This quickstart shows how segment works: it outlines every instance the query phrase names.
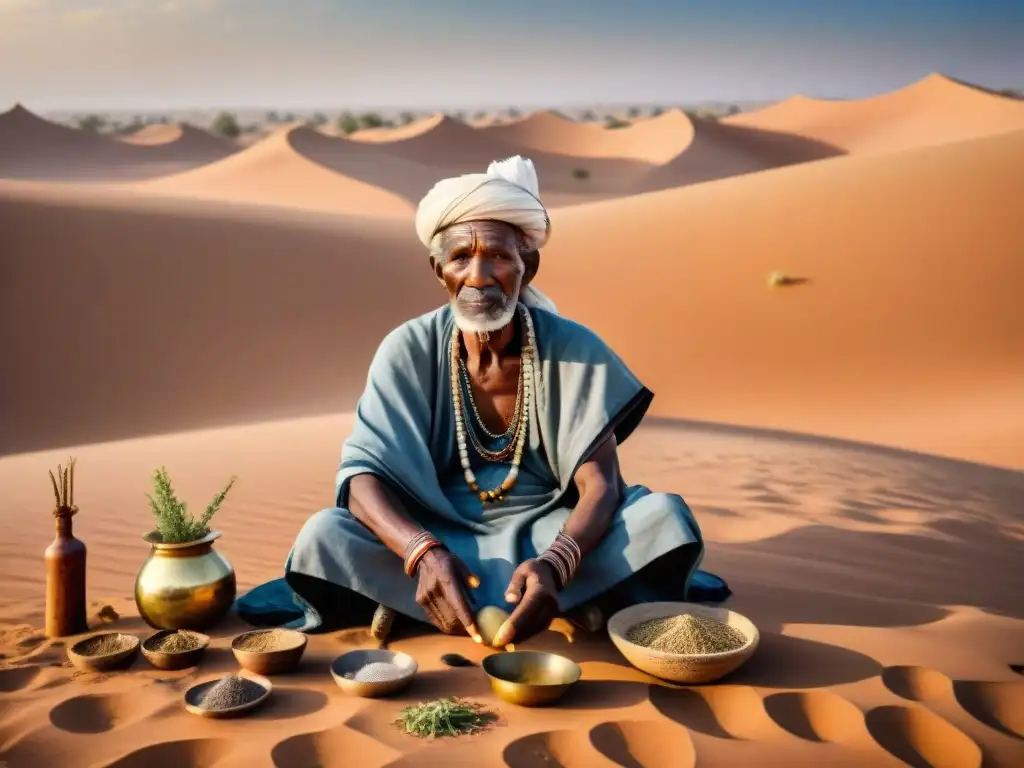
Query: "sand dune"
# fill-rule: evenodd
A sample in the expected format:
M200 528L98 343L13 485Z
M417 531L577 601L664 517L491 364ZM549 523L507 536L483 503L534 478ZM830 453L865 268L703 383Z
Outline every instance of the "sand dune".
M655 410L663 414L787 428L882 442L1021 467L1020 435L1024 433L1024 404L1017 394L1024 386L1024 316L1017 310L1024 271L1024 232L1016 222L1024 181L1016 169L1024 160L1024 131L1012 134L877 157L849 157L555 212L552 220L558 232L543 256L541 282L566 313L596 328L625 354L656 393ZM770 291L765 280L778 268L811 284ZM628 317L608 312L600 297L615 296ZM935 408L957 415L935 423ZM620 266L628 253L636 254L636 266Z
M852 152L893 151L911 147L932 145L1024 129L1024 102L989 93L958 82L939 74L933 74L909 86L887 93L860 100L828 101L796 96L764 109L725 118L727 124L804 136Z
M37 116L20 105L0 115L0 178L73 181L111 181L150 178L191 168L223 158L235 152L237 148L197 129L183 130L175 140L158 142L130 142L52 123Z
M555 212L556 237L545 252L539 284L573 317L593 326L614 344L658 394L654 408L661 415L799 429L1024 467L1014 444L1024 425L1019 394L1024 374L1024 328L1018 308L1024 236L1013 215L1024 184L1009 158L1024 158L1024 132L880 158L845 158ZM326 232L319 218L311 230L304 219L239 207L203 210L199 204L156 202L140 211L129 195L96 201L90 192L27 191L17 184L4 188L3 229L21 248L4 254L12 299L4 303L5 328L17 329L15 358L26 361L4 383L4 403L35 403L5 418L7 452L75 441L99 428L109 437L150 424L157 430L200 426L217 417L246 420L352 406L338 381L351 363L355 382L380 333L345 339L345 355L327 354L335 334L369 306L385 327L442 300L406 219L338 218ZM69 270L79 296L72 335L53 342L64 319L46 314L47 274ZM171 376L156 364L161 345L147 345L145 357L123 356L132 338L163 339L189 364ZM77 403L51 407L45 394L68 383L54 374L57 363L83 372ZM771 291L764 282L774 268L811 280L809 285ZM152 307L203 290L184 317L153 312ZM629 324L607 312L606 296L629 309ZM960 417L934 424L933 409L955 405ZM172 391L183 403L175 415L158 405ZM91 304L94 295L120 296L116 318L107 303ZM624 253L635 257L636 280L621 271ZM58 342L54 360L32 351ZM74 425L74 436L53 433L63 423ZM69 408L67 418L55 419L50 407ZM89 417L70 419L87 401ZM59 213L62 228L42 226ZM231 344L244 316L244 337Z
M337 141L306 128L283 128L237 154L218 162L178 174L143 182L140 186L148 190L180 196L294 207L322 211L375 214L407 214L413 209L408 201L378 186L347 177L311 160L296 149L292 139L297 133L320 136L326 142Z
M199 156L204 151L210 154L211 160L226 156L239 150L239 146L228 139L214 135L189 124L151 124L143 127L131 134L119 138L123 142L138 146L159 147L166 150L173 147L178 152L192 156Z
M1019 563L1024 539L1024 315L1020 310L1024 134L1019 105L936 76L894 93L848 104L795 100L715 124L673 112L615 132L541 115L481 130L438 116L390 131L341 139L292 124L242 151L186 169L153 161L162 152L185 159L226 148L208 134L162 127L120 141L58 126L19 108L0 116L0 177L0 223L0 586L0 766L344 766L498 766L849 766L945 765L1008 768L1024 765L1024 590ZM673 690L627 666L603 636L542 634L522 647L559 651L581 662L584 679L558 706L536 711L498 704L478 668L444 670L438 657L454 650L480 662L487 652L464 637L408 636L391 644L417 658L423 675L398 698L370 701L341 696L324 670L338 652L372 645L364 628L312 637L299 672L275 681L274 703L247 723L195 719L180 708L181 693L197 679L236 670L227 647L242 625L235 617L218 626L200 671L158 672L141 660L125 674L83 676L63 667L65 643L42 637L43 551L53 536L47 469L77 455L75 531L88 543L91 626L148 635L130 596L152 522L144 497L153 468L167 466L182 497L199 507L234 473L240 481L214 522L243 590L280 575L290 544L307 515L332 503L334 470L372 354L387 330L445 300L411 227L414 202L437 179L521 152L535 158L555 226L537 283L562 309L603 336L656 394L652 415L620 451L626 480L685 495L709 544L703 567L726 576L735 593L729 605L752 618L762 633L757 655L737 674L714 685ZM466 695L499 709L502 725L475 737L425 744L390 727L403 705L442 695ZM773 269L796 278L786 287L767 286ZM117 184L56 183L50 178L131 181Z

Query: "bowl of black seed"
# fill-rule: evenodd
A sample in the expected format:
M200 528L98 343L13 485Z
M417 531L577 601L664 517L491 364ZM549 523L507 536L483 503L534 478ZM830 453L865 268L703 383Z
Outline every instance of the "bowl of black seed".
M210 642L209 636L187 630L162 630L147 638L142 645L143 656L154 666L163 670L178 670L196 666Z
M272 685L269 680L261 676L248 674L244 675L230 675L203 682L189 688L184 695L185 709L190 713L209 718L225 718L242 716L248 714L263 704L271 694Z
M392 694L406 687L418 671L418 665L414 658L404 653L385 650L356 650L344 654L336 658L331 665L331 674L338 686L347 694L361 697L374 698Z

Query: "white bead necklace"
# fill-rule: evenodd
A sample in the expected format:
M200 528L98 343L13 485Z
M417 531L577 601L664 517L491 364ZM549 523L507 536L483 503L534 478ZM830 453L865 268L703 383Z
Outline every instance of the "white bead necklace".
M521 355L522 398L518 420L512 465L506 478L496 489L481 491L471 467L467 442L467 427L464 421L460 379L460 332L457 325L453 327L452 335L451 370L450 382L456 423L457 445L466 483L472 492L477 493L481 502L486 503L502 500L516 483L527 437L532 392L535 343L534 327L528 310L521 303L518 307L523 323L523 341Z

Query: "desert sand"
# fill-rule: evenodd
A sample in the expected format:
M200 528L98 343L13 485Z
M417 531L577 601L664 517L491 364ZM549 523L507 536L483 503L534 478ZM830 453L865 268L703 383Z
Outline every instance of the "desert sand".
M1024 105L935 75L893 93L841 104L795 99L715 124L672 111L614 131L545 114L477 129L438 115L400 128L342 138L291 125L244 149L191 129L157 126L118 140L51 124L19 106L0 116L0 528L0 765L25 766L561 765L566 766L1017 766L1024 763L1024 317L1021 311ZM411 228L415 203L433 182L518 152L534 158L555 228L537 282L565 314L597 330L656 394L650 418L620 450L626 480L685 495L709 543L703 567L725 577L735 593L727 605L758 624L762 645L745 667L717 684L679 689L631 668L603 635L544 633L519 647L554 650L580 661L584 678L554 709L528 710L498 702L479 669L446 669L438 657L456 651L478 661L488 652L467 639L427 633L391 643L419 660L421 673L406 693L376 701L347 698L331 681L327 665L343 650L373 646L364 628L313 636L298 672L276 677L272 703L250 718L233 722L202 721L181 709L180 696L192 682L235 670L229 640L247 626L233 616L213 631L214 643L199 669L161 673L140 658L128 672L86 676L68 668L64 649L77 638L44 638L42 553L53 537L48 469L77 456L75 533L88 544L91 627L149 635L130 597L152 522L145 498L153 469L166 465L182 498L201 507L232 474L240 479L214 522L243 591L280 575L292 539L307 516L332 503L334 469L371 356L386 331L444 301ZM445 694L466 695L497 709L502 720L486 733L426 744L391 727L403 705ZM789 285L769 286L772 271L786 272Z

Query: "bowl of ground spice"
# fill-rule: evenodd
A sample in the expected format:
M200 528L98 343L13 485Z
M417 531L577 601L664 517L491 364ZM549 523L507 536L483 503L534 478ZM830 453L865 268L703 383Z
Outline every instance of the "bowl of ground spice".
M184 705L187 712L209 718L225 718L242 716L251 712L264 703L272 692L272 683L265 678L244 673L243 675L230 675L203 682L189 688L184 695Z
M242 668L260 675L278 674L289 671L297 666L307 646L307 636L297 631L279 628L247 632L235 637L231 644L232 653Z
M626 608L613 615L608 622L608 631L614 645L633 666L653 676L672 682L691 684L712 682L736 670L755 652L760 636L755 625L745 617L731 610L692 603L669 602L665 603L643 603Z
M361 697L374 698L389 695L406 687L418 671L418 663L408 654L380 649L381 650L357 650L348 652L336 658L331 664L331 674L338 686L347 694Z
M97 634L79 641L67 649L68 660L79 670L90 672L98 672L125 669L131 665L139 653L140 643L139 639L133 635L115 632Z
M155 667L165 670L178 670L194 666L198 663L210 641L209 636L188 630L162 630L147 638L142 645L142 654Z

